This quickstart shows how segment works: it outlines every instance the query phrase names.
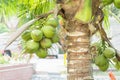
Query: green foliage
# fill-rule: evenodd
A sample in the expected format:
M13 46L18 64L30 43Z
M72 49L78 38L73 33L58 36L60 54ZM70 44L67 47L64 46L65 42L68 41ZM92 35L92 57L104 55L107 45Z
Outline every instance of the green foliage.
M55 0L0 0L0 15L1 15L5 16L3 17L6 18L13 15L17 15L19 17L19 21L20 21L18 25L19 26L20 26L25 23L34 18L43 13L45 13L51 10L55 7Z
M6 32L10 31L9 30L6 26L5 24L1 23L0 24L0 33Z
M16 6L17 8L17 4L16 4L18 0L0 0L0 14L2 15L9 16L14 15L14 13L18 12L17 11Z
M104 23L103 21L104 28L108 30L110 25L109 18L109 14L108 7L107 7L103 9L104 15L104 21L103 19Z
M110 20L109 22L110 19L108 18L113 17L120 23L120 19L119 16L120 10L115 7L114 4L109 5L105 6L102 10L104 14L103 25L104 28L108 35L110 31L109 32L110 26Z
M18 16L20 19L20 21L23 21L18 25L23 24L32 19L39 15L47 12L54 8L55 4L53 0L48 1L50 0L19 0L19 2L18 9L20 14L18 14Z
M75 19L80 20L82 22L87 23L91 21L92 15L92 0L84 0L83 6L84 4L83 8L80 8L80 11L79 9L75 15Z
M8 60L6 60L4 56L3 57L2 53L0 53L0 64L5 64L9 63Z
M111 5L110 8L111 12L113 13L117 16L118 16L120 12L119 8L118 10L114 5ZM112 16L112 15L111 14L111 16Z
M109 22L109 17L113 16L111 17L114 17L120 24L120 17L119 19L120 14L119 16L120 10L113 4L106 6L103 8L104 16L104 26L106 27L105 30L107 28L108 30L110 25Z

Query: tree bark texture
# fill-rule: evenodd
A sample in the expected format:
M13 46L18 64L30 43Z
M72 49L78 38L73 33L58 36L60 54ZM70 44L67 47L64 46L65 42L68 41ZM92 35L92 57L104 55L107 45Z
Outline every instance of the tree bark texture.
M89 28L88 23L84 24L86 23L81 23L81 22L74 19L74 16L76 12L79 9L77 8L81 8L82 4L82 2L85 0L71 0L71 4L70 2L68 3L63 3L62 1L61 6L61 10L60 14L64 17L65 21L65 24L63 28L66 29L63 31L66 31L64 35L65 37L65 41L63 45L65 45L65 47L67 54L67 80L93 80L92 69L91 61L92 57L91 59L90 48L90 32ZM65 35L66 33L66 37Z
M75 24L73 25L77 27L71 32L68 32L66 40L67 44L66 43L67 47L67 54L68 52L67 59L67 66L68 80L92 80L92 70L91 61L90 46L89 48L90 42L90 32L87 24L83 24L76 22L76 26Z

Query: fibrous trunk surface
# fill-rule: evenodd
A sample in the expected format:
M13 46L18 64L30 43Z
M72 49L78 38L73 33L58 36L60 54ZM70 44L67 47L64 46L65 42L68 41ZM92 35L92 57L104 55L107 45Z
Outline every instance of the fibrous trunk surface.
M63 18L64 16L65 22L64 28L66 32L65 42L64 44L66 48L65 47L67 54L67 80L93 80L92 73L91 58L90 49L89 45L90 47L90 33L89 28L87 22L86 24L78 21L74 19L74 16L77 10L81 10L78 8L81 8L82 4L82 2L85 0L71 0L71 4L70 1L68 4L64 3L61 3L61 7L62 11L61 9L62 13L61 11ZM63 36L65 36L64 34Z
M90 49L89 51L90 47L89 49L90 39L90 35L89 31L88 26L87 24L79 24L77 21L76 26L74 23L74 27L75 26L77 27L73 30L75 31L69 32L68 32L66 40L67 40L67 51L68 55L67 59L68 61L67 66L68 80L92 80L92 73L91 60Z

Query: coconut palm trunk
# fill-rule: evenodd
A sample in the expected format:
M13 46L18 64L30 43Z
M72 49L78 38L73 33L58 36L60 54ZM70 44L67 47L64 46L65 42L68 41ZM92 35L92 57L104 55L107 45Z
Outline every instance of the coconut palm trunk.
M65 24L64 28L66 32L65 43L64 45L66 46L67 56L67 80L94 80L93 78L92 71L91 58L92 60L90 52L90 32L88 23L82 23L81 21L74 19L75 13L76 15L77 10L80 10L81 6L83 6L82 2L84 2L84 0L72 0L67 3L61 3L62 8L61 9L61 14L64 18L65 20ZM95 2L97 1L92 0Z
M90 32L87 24L82 24L78 22L77 22L74 24L75 28L73 31L68 32L67 37L67 51L68 55L67 59L68 61L67 66L68 80L93 80L92 77L92 72L91 61L90 46L89 48L90 42Z

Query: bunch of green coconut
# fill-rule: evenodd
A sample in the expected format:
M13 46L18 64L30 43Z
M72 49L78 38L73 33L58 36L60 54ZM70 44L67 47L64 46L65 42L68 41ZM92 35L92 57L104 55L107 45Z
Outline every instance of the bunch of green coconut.
M118 61L115 55L116 55L115 49L114 49L111 47L105 42L99 41L100 42L96 42L92 44L92 46L94 49L93 53L91 53L95 55L93 58L93 60L96 66L98 66L99 70L103 71L107 71L110 66L111 62L112 64L115 68L119 70L120 68L120 61Z
M23 41L21 42L24 42L23 49L24 53L35 54L40 58L44 58L48 56L48 50L51 46L52 48L52 44L57 43L59 41L59 37L57 31L57 29L56 29L59 24L58 25L58 21L57 19L52 17L48 17L45 22L45 24L41 27L38 26L32 29L29 29L23 32L21 36L21 37Z

